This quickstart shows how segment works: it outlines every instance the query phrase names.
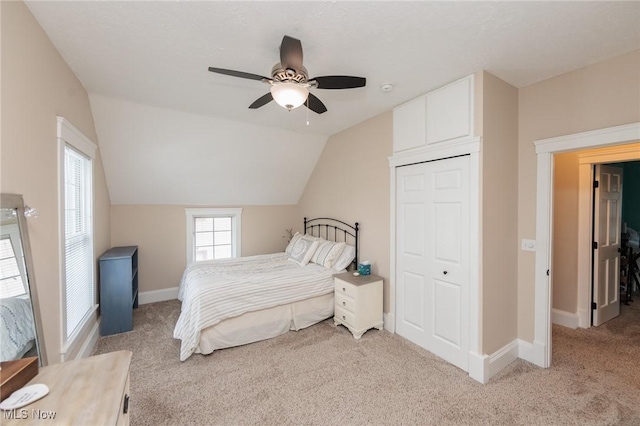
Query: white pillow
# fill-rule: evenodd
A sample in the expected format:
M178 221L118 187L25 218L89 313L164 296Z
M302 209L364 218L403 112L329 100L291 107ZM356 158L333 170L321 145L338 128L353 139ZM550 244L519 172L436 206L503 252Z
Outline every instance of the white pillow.
M289 256L291 253L291 251L296 242L301 238L302 238L303 235L298 232L297 231L291 239L285 250L285 251Z
M333 268L334 270L339 271L343 270L349 266L355 257L356 252L355 247L347 244L346 243L342 252L336 262L334 263Z
M318 246L319 242L318 240L313 240L306 237L308 236L303 236L297 240L293 246L289 255L289 260L294 262L301 266L305 266L309 261L315 252Z
M343 250L346 244L343 242L334 242L321 239L317 248L310 261L326 268L332 268L334 264L339 257Z

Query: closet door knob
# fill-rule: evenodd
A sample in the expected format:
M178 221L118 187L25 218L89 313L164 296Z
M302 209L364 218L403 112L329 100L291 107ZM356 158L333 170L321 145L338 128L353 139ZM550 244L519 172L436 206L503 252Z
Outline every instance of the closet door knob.
M443 271L444 276L445 275L449 272L445 270L446 271Z

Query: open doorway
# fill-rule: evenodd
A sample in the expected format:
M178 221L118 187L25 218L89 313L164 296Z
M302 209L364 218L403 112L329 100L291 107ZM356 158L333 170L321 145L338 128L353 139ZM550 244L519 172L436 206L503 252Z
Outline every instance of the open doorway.
M618 315L621 309L620 301L629 302L620 287L623 255L627 257L626 241L623 247L623 224L631 222L632 227L640 225L640 209L635 205L640 203L640 156L640 144L620 145L614 151L610 148L561 153L554 156L552 265L552 323L572 328L586 328L599 325ZM625 162L611 163L623 159ZM596 181L599 187L594 188Z
M589 316L590 307L587 302L591 299L591 294L584 284L589 282L591 256L591 212L588 207L591 200L592 178L592 163L604 162L627 161L630 157L636 159L640 156L640 149L636 147L621 149L623 144L635 144L640 142L640 123L631 124L536 141L534 143L537 156L536 230L534 330L534 340L530 360L537 365L545 368L551 366L552 297L551 272L554 267L552 259L553 225L553 199L554 157L561 153L607 147L613 156L626 152L624 158L613 158L609 161L584 161L579 163L578 192L578 205L587 205L586 209L578 208L578 245L577 249L578 285L577 312L573 313L580 323ZM586 307L586 312L581 312Z

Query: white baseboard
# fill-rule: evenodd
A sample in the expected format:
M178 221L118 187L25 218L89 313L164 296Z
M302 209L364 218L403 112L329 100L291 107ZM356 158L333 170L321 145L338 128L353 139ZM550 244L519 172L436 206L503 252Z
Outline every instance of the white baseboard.
M545 356L546 350L544 345L534 342L533 343L518 339L518 357L524 360L532 363L540 367L545 368L549 367L545 363Z
M100 335L100 328L101 318L99 318L94 324L89 334L85 340L78 353L75 359L85 358L91 356Z
M394 315L391 313L383 313L383 320L384 326L383 324L384 329L392 333L395 333L395 326Z
M487 360L487 366L489 377L490 378L494 376L505 368L519 357L519 343L517 338L489 356Z
M489 381L488 369L486 368L487 364L488 355L481 355L475 352L469 352L469 365L468 372L470 377L475 380L485 385Z
M592 313L588 310L580 309L578 309L578 327L583 328L590 328L591 324L591 320L590 313Z
M552 323L556 324L573 329L578 328L580 322L580 318L578 314L564 311L556 309L552 309Z
M146 304L164 301L178 299L178 287L171 288L159 290L140 292L138 296L138 304Z
M516 339L496 351L490 355L480 355L470 351L469 362L469 376L481 383L485 384L494 376L505 368L519 357L519 341Z

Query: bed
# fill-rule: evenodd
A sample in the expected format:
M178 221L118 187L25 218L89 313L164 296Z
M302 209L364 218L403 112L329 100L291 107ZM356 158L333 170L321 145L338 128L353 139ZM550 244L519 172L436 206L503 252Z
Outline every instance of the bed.
M35 344L35 329L31 305L28 297L13 297L0 299L0 341L2 341L0 357L0 361L7 361L21 358L31 350Z
M185 361L194 353L209 354L219 349L242 345L278 336L292 330L303 329L333 316L334 310L334 289L333 276L358 262L359 238L358 222L353 225L331 218L304 218L304 233L293 236L285 252L239 258L196 262L187 266L180 283L178 299L182 301L181 313L174 329L174 338L181 340L180 360Z

